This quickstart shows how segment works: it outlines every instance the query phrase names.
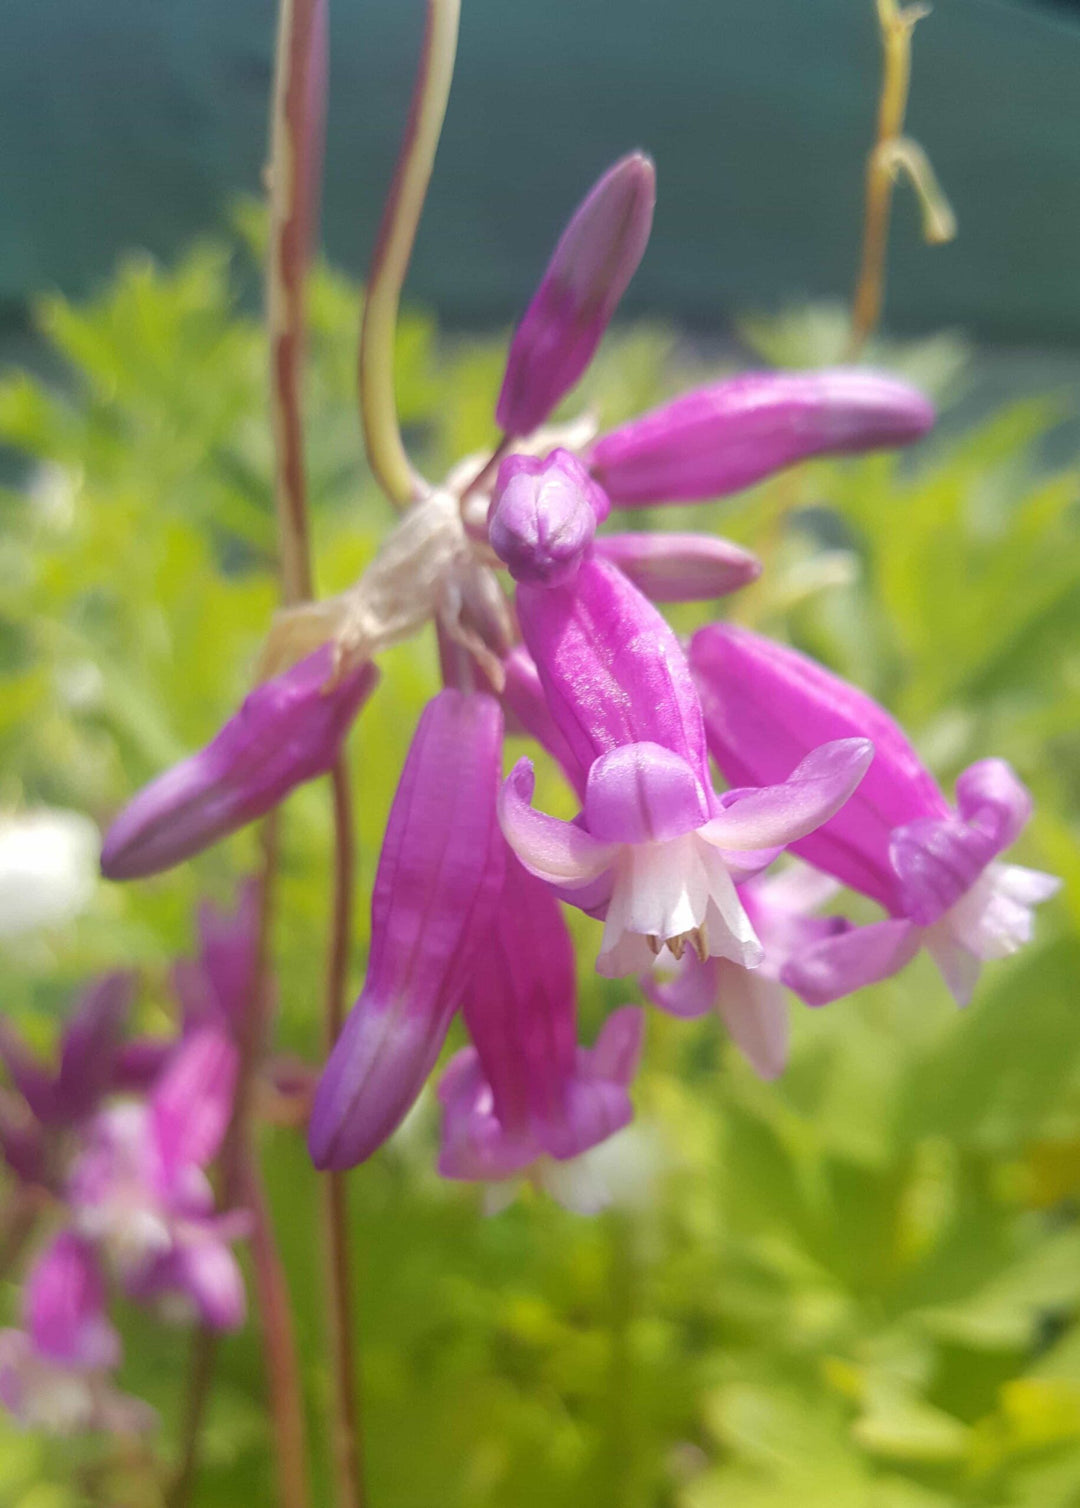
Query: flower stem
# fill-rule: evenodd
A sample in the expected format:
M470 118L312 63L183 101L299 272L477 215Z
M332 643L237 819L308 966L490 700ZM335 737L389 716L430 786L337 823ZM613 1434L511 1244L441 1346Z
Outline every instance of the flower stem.
M250 1120L255 1074L263 1052L269 1007L269 947L279 843L278 816L274 812L263 821L260 831L262 853L259 878L257 951L251 997L243 1013L237 1042L239 1059L232 1111L221 1154L223 1204L227 1207L243 1200L251 1191L247 1172L251 1134ZM218 1335L203 1326L193 1336L179 1466L166 1497L168 1508L186 1508L197 1474L202 1427L212 1385L218 1350ZM305 1498L290 1498L282 1495L282 1508L304 1508ZM268 1346L268 1369L284 1356ZM270 1387L272 1401L275 1393L275 1381L271 1370ZM286 1480L286 1467L278 1461L282 1481ZM276 1447L282 1448L281 1435L276 1431Z
M896 0L876 0L883 50L883 75L879 100L875 144L867 159L864 222L860 267L855 291L848 357L856 358L879 323L884 295L885 271L893 186L900 171L906 172L922 204L926 239L932 242L948 241L955 233L955 222L923 151L902 136L909 92L911 65L911 39L915 24L929 12L923 5L900 6Z
M307 521L300 394L305 318L305 282L318 201L325 115L327 28L326 0L281 0L272 104L269 179L269 239L267 277L267 319L270 344L272 429L275 449L275 493L278 511L283 595L289 605L312 596L312 575Z
M36 1226L41 1204L31 1188L20 1187L8 1200L0 1220L0 1280L7 1278L13 1268L18 1262Z
M181 1458L172 1483L165 1496L166 1508L187 1508L198 1467L202 1427L212 1385L218 1347L218 1335L202 1326L193 1334L187 1385L187 1398L181 1435L182 1443Z
M303 1397L287 1280L275 1239L261 1173L255 1157L248 1151L240 1170L244 1183L243 1204L250 1211L254 1223L251 1240L255 1285L266 1357L270 1409L275 1445L279 1498L282 1508L307 1508L306 1454Z
M355 1331L348 1235L346 1187L343 1174L331 1172L323 1180L323 1215L325 1232L328 1336L331 1351L335 1407L333 1450L338 1508L361 1508L364 1501L359 1391L354 1360ZM335 846L332 919L326 974L325 1033L327 1053L334 1044L343 1024L347 984L355 867L352 801L348 769L343 759L338 761L331 774Z
M401 507L423 494L424 485L409 463L400 432L394 385L394 351L400 296L415 240L445 114L455 61L461 0L428 0L427 20L408 121L380 227L366 290L359 351L359 389L361 414L369 463L378 483L393 502Z

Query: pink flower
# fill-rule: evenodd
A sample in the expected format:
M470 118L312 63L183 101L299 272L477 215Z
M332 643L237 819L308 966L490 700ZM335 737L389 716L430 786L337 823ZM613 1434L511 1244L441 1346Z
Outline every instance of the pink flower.
M106 1316L104 1285L92 1246L70 1231L62 1231L36 1261L23 1289L23 1329L0 1330L0 1403L24 1426L62 1435L98 1430L122 1435L146 1429L154 1423L154 1414L146 1405L115 1390L109 1376L120 1361L120 1339Z
M850 930L850 924L840 917L817 917L811 913L839 890L835 882L804 865L792 865L779 873L755 877L739 887L739 897L765 952L761 964L753 971L739 967L727 959L714 957L701 961L693 951L687 951L673 973L660 967L641 979L642 988L653 1003L676 1017L693 1018L717 1012L734 1042L762 1079L776 1078L786 1066L788 1043L788 1003L781 981L786 965L820 941Z
M532 764L521 760L503 786L499 815L507 840L527 870L556 887L563 898L605 920L597 968L610 977L643 971L666 944L677 959L689 944L702 958L725 957L747 969L760 965L764 954L735 886L764 868L786 844L793 843L833 815L854 790L870 762L873 746L862 737L831 741L812 751L774 784L716 794L710 782L700 704L681 649L663 618L615 568L591 555L567 588L518 587L518 616L556 724L587 775L582 811L572 824L532 810Z
M875 759L859 791L829 821L791 846L804 859L881 904L890 918L828 938L790 960L782 979L811 1004L822 1004L896 972L926 945L959 1003L969 1001L983 961L1010 955L1031 938L1033 906L1051 896L1060 884L1054 877L1000 862L1000 855L1016 839L1031 813L1030 795L1004 760L986 759L971 766L957 779L957 808L952 808L896 722L869 697L796 651L729 624L699 630L691 645L691 662L703 699L710 750L726 777L732 781L765 780L820 739L848 737L858 730L874 739Z
M522 1174L551 1187L557 1198L574 1200L575 1181L568 1165L548 1175L552 1161L567 1165L630 1123L632 1108L627 1090L641 1052L641 1010L626 1006L608 1018L593 1049L578 1046L573 947L555 897L508 853L502 893L488 944L476 960L465 994L464 1015L473 1045L452 1058L439 1085L443 1125L439 1172L451 1178L499 1182ZM585 1185L592 1197L592 1180Z
M220 1029L206 1026L184 1040L145 1100L121 1101L98 1113L85 1130L84 1144L70 1172L67 1193L75 1228L84 1239L95 1243L110 1260L129 1294L142 1300L168 1300L172 1310L193 1311L214 1328L231 1329L242 1323L245 1310L243 1282L228 1243L247 1233L247 1219L242 1213L216 1214L213 1190L204 1170L219 1152L231 1114L237 1062L236 1048Z

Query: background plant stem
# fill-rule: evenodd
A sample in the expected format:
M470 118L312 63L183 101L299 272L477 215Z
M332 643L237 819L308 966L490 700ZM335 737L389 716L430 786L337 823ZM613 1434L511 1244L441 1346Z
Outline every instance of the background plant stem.
M334 1384L335 1408L333 1448L339 1508L360 1508L364 1501L359 1396L354 1354L356 1340L352 1297L345 1175L332 1172L324 1175L323 1206L326 1247L327 1309ZM324 1020L327 1053L337 1039L344 1017L348 974L355 863L351 790L347 766L342 758L331 772L334 834L334 865L332 919L327 962Z

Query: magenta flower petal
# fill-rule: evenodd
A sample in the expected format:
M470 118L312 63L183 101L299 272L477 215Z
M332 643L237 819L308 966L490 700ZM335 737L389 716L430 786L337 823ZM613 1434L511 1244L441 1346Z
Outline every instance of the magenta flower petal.
M135 980L130 973L112 973L97 981L86 990L62 1036L59 1068L56 1085L57 1112L68 1123L81 1119L95 1109L100 1098L113 1086L121 1036L132 1002Z
M583 797L586 773L574 755L565 737L553 720L534 661L523 645L518 645L504 658L503 665L505 679L502 700L508 723L507 731L523 732L533 737L559 764L571 785L579 795Z
M377 672L371 664L360 665L332 686L333 648L328 643L279 676L256 688L210 744L146 786L116 819L103 841L101 873L114 880L132 879L161 872L199 852L274 808L294 787L328 771L356 714L376 685Z
M591 555L583 562L571 585L549 589L519 585L516 598L522 633L536 666L554 719L582 767L587 769L596 757L625 744L655 742L683 757L704 784L708 778L708 763L700 702L683 652L668 622L614 566Z
M731 593L756 580L762 571L761 563L756 556L729 541L716 537L691 533L642 532L599 536L595 543L596 553L619 569L650 601L664 603L711 600Z
M429 702L414 736L390 814L374 890L369 967L364 988L329 1059L317 1090L309 1131L309 1152L319 1168L346 1168L366 1159L391 1134L414 1102L437 1057L453 1015L461 1003L475 955L483 945L501 886L504 848L495 813L503 723L500 708L491 696L446 690Z
M722 960L708 956L702 963L691 949L668 978L651 972L642 976L640 983L647 1000L669 1014L680 1019L696 1019L706 1015L716 1008L719 994L719 966Z
M54 1074L28 1048L9 1021L0 1016L0 1058L15 1088L23 1098L36 1120L45 1125L56 1121L59 1115Z
M497 421L507 436L527 435L537 428L582 376L644 252L650 232L655 201L655 170L649 157L634 152L617 162L596 184L573 215L555 249L539 287L513 337L496 412Z
M537 811L530 805L536 781L531 761L522 759L515 767L502 785L498 805L499 822L508 842L525 868L533 875L555 886L566 887L584 886L597 879L609 865L616 845L599 842L579 826Z
M729 791L719 799L723 810L702 829L702 836L716 847L733 850L756 850L795 843L831 818L851 796L869 768L875 748L868 738L852 738L824 744L807 755L783 783L765 787Z
M869 738L874 744L874 758L857 790L828 823L792 845L793 852L897 914L901 911L897 879L889 860L888 846L893 830L920 817L945 818L951 812L937 785L897 723L872 698L794 650L731 624L715 624L694 634L689 658L701 696L710 750L725 778L736 787L778 784L815 746L842 739Z
M231 1116L238 1063L238 1049L220 1027L201 1028L185 1039L154 1088L149 1102L152 1129L167 1181L177 1176L188 1166L203 1167L215 1157L220 1148Z
M627 1124L633 1113L627 1090L641 1053L641 1011L631 1007L613 1014L591 1050L577 1046L575 971L572 942L551 890L528 873L512 855L507 855L506 874L490 945L477 960L465 998L465 1021L475 1047L454 1057L438 1091L444 1108L439 1168L445 1177L501 1181L549 1157L563 1160L576 1157Z
M678 754L657 744L644 742L619 747L598 758L590 768L584 806L585 827L591 837L603 843L633 844L663 841L701 828L710 821L710 797L692 769Z
M120 1350L119 1339L106 1317L104 1282L92 1246L70 1231L62 1231L38 1258L27 1279L23 1297L24 1323L38 1354L63 1365L87 1370L106 1370L118 1364Z
M898 881L900 907L903 914L924 927L932 924L957 902L976 882L994 854L994 845L987 835L968 826L958 818L935 819L923 817L895 830L889 844L890 860Z
M171 1295L186 1300L194 1314L210 1329L224 1332L239 1329L246 1316L246 1294L240 1266L227 1241L219 1236L211 1219L191 1224L185 1238L151 1265L148 1270L126 1286L130 1296L146 1303Z
M987 758L973 764L961 773L956 782L956 797L960 815L966 823L986 834L993 846L993 853L1000 853L1017 839L1031 816L1033 805L1030 793L1007 762L1001 759Z
M516 580L546 586L561 585L573 577L592 542L598 521L606 516L611 506L602 490L591 478L580 461L569 452L558 448L545 458L511 455L500 466L489 512L488 529L491 546Z
M787 963L781 972L781 981L812 1006L825 1005L862 987L879 982L896 974L916 955L922 943L922 930L905 919L893 918L846 931L819 942Z
M610 432L595 443L589 457L590 467L616 507L706 499L730 494L803 459L825 453L847 453L907 444L921 437L934 423L934 408L915 389L890 377L865 370L840 368L831 370L747 374L692 391Z
M236 910L231 914L206 902L200 907L198 917L200 952L198 959L183 959L173 967L172 984L181 1004L185 1032L200 1026L214 1025L222 1027L235 1037L240 1035L245 1014L252 1004L259 968L259 897L257 881L250 879L240 885Z

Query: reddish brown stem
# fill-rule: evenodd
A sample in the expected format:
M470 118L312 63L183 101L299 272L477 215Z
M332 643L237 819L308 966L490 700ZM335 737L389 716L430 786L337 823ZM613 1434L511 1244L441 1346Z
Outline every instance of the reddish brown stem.
M249 1152L243 1159L240 1171L244 1186L243 1202L254 1220L251 1241L255 1286L265 1353L271 1421L274 1434L279 1496L283 1508L307 1508L306 1449L303 1396L287 1279L275 1239L262 1176L256 1158Z
M358 1385L354 1360L354 1316L348 1234L347 1195L344 1174L330 1173L324 1176L323 1206L326 1265L328 1333L335 1393L335 1410L333 1446L338 1508L362 1508L364 1498ZM345 1012L353 901L355 860L351 790L348 770L343 758L338 761L331 774L335 847L332 921L326 974L325 1033L327 1053L331 1049L341 1029Z

